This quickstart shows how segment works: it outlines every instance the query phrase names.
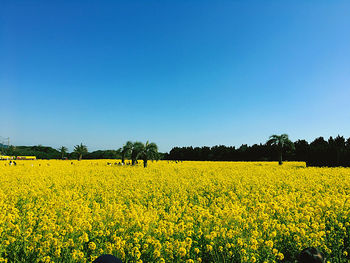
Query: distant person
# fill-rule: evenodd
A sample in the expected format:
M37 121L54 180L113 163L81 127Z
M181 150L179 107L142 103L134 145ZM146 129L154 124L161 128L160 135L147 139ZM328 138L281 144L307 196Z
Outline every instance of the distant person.
M301 263L326 263L325 258L322 252L321 252L316 248L312 247L308 247L301 251L300 255L299 253L298 262Z
M95 260L94 259L93 263L122 263L122 261L118 258L112 255L108 254L104 255L103 255L99 257Z
M9 166L13 166L11 165L13 164L11 160L10 159Z
M17 164L14 160L13 163L15 167Z

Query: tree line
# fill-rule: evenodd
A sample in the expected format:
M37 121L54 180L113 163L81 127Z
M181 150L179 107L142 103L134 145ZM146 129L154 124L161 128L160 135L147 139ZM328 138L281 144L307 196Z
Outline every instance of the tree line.
M350 138L346 139L343 136L331 137L327 140L320 136L310 143L305 140L298 140L294 142L288 141L288 135L285 141L285 145L280 145L274 134L266 143L255 144L250 146L244 144L237 148L233 146L227 146L221 145L210 147L205 146L201 147L174 147L169 153L165 154L164 159L171 160L216 161L277 161L282 162L282 160L297 161L305 161L308 166L327 166L331 167L340 166L350 167Z
M221 145L210 147L205 146L201 147L175 147L168 153L159 153L157 145L153 143L132 142L128 141L121 148L114 150L100 150L89 152L86 146L82 144L75 146L73 151L69 153L67 148L63 146L58 149L46 146L17 146L1 147L1 154L15 156L35 156L40 159L121 159L124 164L126 159L130 159L133 165L141 158L147 167L147 161L151 159L156 159L175 160L180 161L184 160L205 161L279 161L281 164L283 160L296 161L305 161L308 166L330 166L328 167L343 166L350 167L350 138L346 139L343 136L331 137L327 140L320 136L310 143L305 140L298 140L292 143L286 134L281 135L272 135L266 143L255 144L250 146L244 144L239 147Z
M143 160L143 166L147 168L148 160L152 160L159 159L158 146L154 143L149 143L148 141L145 143L139 142L135 142L127 141L123 147L118 149L116 152L120 157L121 161L124 166L126 158L131 159L131 165L135 165L139 159ZM88 154L88 150L86 146L81 143L80 145L76 145L73 152L77 155L79 161L83 156ZM63 159L67 148L63 146L59 149Z
M147 168L148 160L158 160L163 158L163 154L158 152L158 146L154 143L149 143L148 141L145 143L127 141L124 146L116 150L100 150L89 153L86 145L80 144L76 145L71 153L68 152L68 148L64 146L57 149L45 146L12 146L4 148L0 151L0 155L3 154L13 156L35 156L39 159L75 159L79 160L83 159L121 159L123 165L125 163L125 159L130 159L133 166L140 160L143 160L143 166Z

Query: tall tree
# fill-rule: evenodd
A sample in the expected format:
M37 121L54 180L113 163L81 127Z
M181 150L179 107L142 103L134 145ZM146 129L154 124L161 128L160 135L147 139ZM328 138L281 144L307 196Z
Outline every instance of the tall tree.
M305 140L296 140L298 141L294 142L295 149L294 154L294 160L297 161L306 161L308 156L309 148L310 148L309 143Z
M283 134L281 135L274 135L270 136L268 141L267 142L268 145L273 145L277 146L278 151L279 155L279 165L282 165L282 156L283 150L287 148L292 149L294 148L293 142L289 140L289 138L287 134Z
M78 160L80 161L82 159L83 155L87 154L88 152L87 146L86 146L81 143L80 145L76 145L74 148L74 153L78 154Z
M125 164L125 158L129 156L131 152L133 145L134 144L130 141L127 141L125 145L120 149L121 155L122 163Z
M144 167L146 168L147 166L147 162L150 158L151 160L159 158L158 157L158 148L156 144L154 143L149 143L147 140L146 144L142 144L142 146L139 153L139 157L143 160Z
M334 139L334 146L336 150L336 165L339 166L341 162L341 157L343 153L344 151L345 153L345 148L346 142L344 137L339 135Z
M67 153L68 149L65 147L63 146L59 148L58 151L59 151L61 155L61 159L63 159L65 154Z
M135 165L139 156L139 155L142 150L144 146L143 143L139 142L134 142L132 145L131 151L131 155L132 165Z

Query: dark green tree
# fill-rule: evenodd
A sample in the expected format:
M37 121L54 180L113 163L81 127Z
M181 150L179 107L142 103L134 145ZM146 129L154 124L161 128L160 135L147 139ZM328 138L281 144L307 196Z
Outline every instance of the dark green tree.
M78 156L78 160L80 161L82 159L83 155L87 154L88 152L87 146L86 146L81 143L80 145L76 145L74 148L74 154L75 152Z
M149 143L147 140L146 144L142 144L142 145L141 149L140 147L139 158L143 160L143 162L145 169L147 166L147 162L149 159L154 160L154 159L158 159L158 148L156 144L154 143Z
M59 151L61 155L61 159L65 158L64 157L67 153L68 149L65 147L63 146L59 148L58 151Z
M5 153L8 155L16 155L16 147L12 145L11 145L6 149Z
M341 165L341 155L342 157L344 150L345 152L345 147L346 143L345 138L342 136L338 135L334 140L333 143L334 144L329 146L333 147L332 146L335 148L336 154L336 164L337 166Z
M294 149L294 147L293 142L289 140L289 138L287 134L284 134L280 135L274 135L270 136L268 141L267 142L268 145L273 145L277 146L278 151L279 155L279 165L282 165L282 154L284 149Z
M131 151L131 155L132 165L135 165L139 156L139 155L142 150L144 146L142 142L134 142L132 145Z
M127 141L125 145L120 149L121 155L122 163L125 164L125 158L129 157L131 153L131 151L133 147L133 143L131 141Z

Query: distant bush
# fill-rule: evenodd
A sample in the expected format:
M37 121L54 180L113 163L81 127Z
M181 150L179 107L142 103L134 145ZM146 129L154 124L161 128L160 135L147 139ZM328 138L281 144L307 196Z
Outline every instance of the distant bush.
M11 146L9 147L6 152L7 155L16 156L35 156L39 159L60 159L61 157L61 153L57 150L51 147L38 145L39 146L15 146L17 147Z
M114 150L99 150L86 154L84 157L84 159L120 159L121 157L120 153L118 151Z

